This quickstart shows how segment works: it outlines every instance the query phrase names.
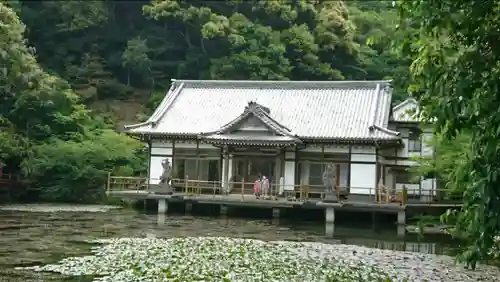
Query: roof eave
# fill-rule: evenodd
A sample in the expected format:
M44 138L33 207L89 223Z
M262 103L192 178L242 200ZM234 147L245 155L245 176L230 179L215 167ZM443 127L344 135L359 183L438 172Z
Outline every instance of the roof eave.
M296 144L307 143L318 143L341 144L346 144L350 145L355 144L365 144L395 143L399 143L402 137L398 136L394 136L394 138L365 138L342 138L320 137L308 137L300 136L295 139L289 142ZM144 138L148 136L152 139L161 139L194 140L198 140L202 141L205 140L209 140L204 136L199 134L189 133L156 133L134 132L125 132L125 134Z
M301 137L300 139L305 143L321 143L340 144L344 144L348 145L359 144L361 145L381 143L397 143L402 139L398 137L389 139L367 138L337 138L317 137Z

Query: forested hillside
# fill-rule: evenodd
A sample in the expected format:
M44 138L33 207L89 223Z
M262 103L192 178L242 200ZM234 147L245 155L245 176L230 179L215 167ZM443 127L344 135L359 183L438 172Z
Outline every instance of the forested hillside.
M396 24L397 16L389 1L237 1L187 1L168 0L164 1L101 1L20 1L19 15L26 25L29 44L35 47L38 60L45 70L60 76L69 82L74 90L96 111L111 113L121 121L134 121L137 113L145 112L144 106L151 108L169 86L171 78L210 79L334 80L400 78L407 68L391 53L390 42ZM398 99L402 99L403 91L399 91Z

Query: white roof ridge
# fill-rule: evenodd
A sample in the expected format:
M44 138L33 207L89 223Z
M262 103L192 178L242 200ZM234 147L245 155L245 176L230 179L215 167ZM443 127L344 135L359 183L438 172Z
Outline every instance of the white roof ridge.
M405 105L411 102L417 104L417 105L419 104L417 100L416 99L412 97L409 97L402 102L393 107L393 111L395 111Z
M238 86L273 87L298 87L298 88L306 86L320 88L330 87L335 88L347 88L352 87L356 88L361 87L375 87L378 85L388 86L392 85L392 80L375 80L353 81L297 81L275 80L193 80L171 79L175 83L184 83L188 87L192 85L207 86L215 85L220 86L229 86L233 87Z

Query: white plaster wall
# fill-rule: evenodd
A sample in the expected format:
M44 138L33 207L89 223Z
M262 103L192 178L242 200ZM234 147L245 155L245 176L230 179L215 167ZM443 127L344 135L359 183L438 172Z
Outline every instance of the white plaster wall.
M376 179L376 164L351 164L350 189L350 194L375 195Z
M158 147L152 147L151 150L151 155L166 155L171 156L173 154L173 150L172 148Z
M295 187L295 161L285 161L284 170L284 190L287 191L293 191ZM295 159L295 152L285 152L285 160L290 159Z
M377 162L376 149L375 147L353 147L351 150L351 156L350 158L352 162Z
M294 190L295 178L295 162L293 161L285 161L284 183L285 187L283 188L287 191L292 191Z
M375 154L369 154L371 155L365 154L352 154L351 157L351 161L354 162L367 162L371 163L376 162L377 158Z

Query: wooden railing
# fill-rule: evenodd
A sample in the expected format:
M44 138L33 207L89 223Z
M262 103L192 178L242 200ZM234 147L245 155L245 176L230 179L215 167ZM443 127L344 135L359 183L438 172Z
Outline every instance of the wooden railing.
M351 187L337 187L336 193L339 200L342 200L343 196L360 195L370 202L377 202L381 204L398 203L404 205L408 203L410 194L416 197L428 197L430 202L442 202L438 200L440 193L449 193L452 191L445 189L422 190L410 189L404 186L400 189L389 189L384 184L380 184L375 188ZM243 178L241 181L229 182L225 185L220 181L190 180L187 174L184 179L172 179L170 183L174 193L183 193L186 195L240 195L241 197L250 196L255 197L253 189L254 182L246 182ZM297 185L293 185L276 184L270 183L267 193L262 193L259 197L269 199L275 199L278 197L285 197L291 200L304 201L324 199L326 195L324 185L309 185L303 184ZM107 191L148 191L147 177L126 177L114 176L108 175ZM150 179L158 183L160 179ZM225 191L227 187L230 191Z
M20 178L20 175L18 174L6 173L2 173L0 176L0 185L3 184L9 184L17 182L19 182Z
M147 177L130 177L116 176L112 176L109 172L108 174L107 187L105 188L109 191L113 190L114 191L127 191L147 190Z

